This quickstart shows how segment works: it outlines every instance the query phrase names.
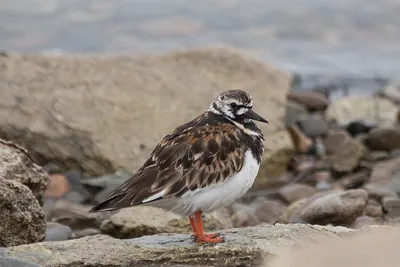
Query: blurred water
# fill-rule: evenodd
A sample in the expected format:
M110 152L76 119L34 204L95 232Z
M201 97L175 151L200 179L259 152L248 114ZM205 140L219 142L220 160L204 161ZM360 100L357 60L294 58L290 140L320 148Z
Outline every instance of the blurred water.
M158 53L176 49L216 44L228 44L253 52L263 60L270 62L285 70L298 72L305 75L343 75L361 77L372 77L377 75L385 77L396 78L400 69L400 0L338 0L334 1L318 0L132 0L0 0L0 50L29 52L38 51L76 53L110 53L143 52Z

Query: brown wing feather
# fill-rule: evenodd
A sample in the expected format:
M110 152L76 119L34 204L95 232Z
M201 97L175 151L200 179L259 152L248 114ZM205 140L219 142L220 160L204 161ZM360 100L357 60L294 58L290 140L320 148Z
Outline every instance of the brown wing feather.
M207 187L213 184L223 182L234 174L240 171L243 164L245 151L239 139L240 133L238 129L229 123L214 126L204 126L196 128L187 128L182 131L178 129L165 137L156 147L145 164L139 169L137 173L110 194L107 200L92 209L92 211L120 209L126 207L141 204L143 200L165 190L162 198L166 198L175 196L179 196L190 190Z

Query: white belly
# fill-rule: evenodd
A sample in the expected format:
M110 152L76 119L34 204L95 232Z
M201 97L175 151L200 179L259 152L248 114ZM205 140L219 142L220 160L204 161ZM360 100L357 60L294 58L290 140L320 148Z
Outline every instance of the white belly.
M250 150L245 153L244 163L240 172L229 178L223 183L215 185L209 188L202 188L202 189L186 193L180 198L175 200L176 202L169 208L173 211L180 214L188 216L192 215L196 211L201 210L208 213L230 204L243 195L250 189L253 184L259 169L259 164L252 154Z

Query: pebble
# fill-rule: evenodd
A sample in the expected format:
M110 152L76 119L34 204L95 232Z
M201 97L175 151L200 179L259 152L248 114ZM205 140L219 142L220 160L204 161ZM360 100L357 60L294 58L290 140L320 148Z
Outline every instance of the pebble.
M347 132L352 136L354 137L360 134L367 133L368 133L373 129L377 127L376 124L367 122L368 121L362 120L357 120L349 123L346 127Z
M382 205L383 209L385 212L386 217L392 218L399 217L400 215L400 199L398 198L388 197L384 197L382 200Z
M287 99L303 105L307 108L307 110L311 112L318 111L325 111L329 105L329 101L327 97L323 94L317 92L309 91L306 91L302 92L291 92L287 95Z
M368 194L363 190L358 189L354 190L350 190L342 192L338 191L320 193L307 200L296 212L301 220L311 224L326 225L326 224L341 225L345 226L353 223L356 218L362 214L367 203L368 199Z
M284 212L286 208L286 206L280 202L266 199L261 200L263 201L258 200L250 206L254 206L254 213L260 223L261 222L271 224L273 224L277 222Z
M355 189L361 187L366 183L369 181L369 171L366 170L355 173L352 173L341 178L340 181L340 185L345 189Z
M100 234L100 233L99 229L91 228L86 228L86 229L75 231L73 232L74 238L80 238L84 237L89 236Z
M400 128L377 128L379 129L375 129L371 132L366 140L366 144L370 149L375 150L380 150L389 151L397 149L400 149Z
M371 199L369 199L366 206L364 210L364 214L367 216L374 217L382 217L383 215L383 210L381 205L378 201Z
M283 199L284 199L290 204L295 202L300 199L305 198L311 197L313 195L317 192L316 188L313 187L308 185L296 183L293 183L280 188L279 192Z
M295 125L291 125L288 129L289 134L291 138L293 144L297 153L307 153L312 149L313 145L313 144L312 140L308 137Z
M72 234L72 229L67 226L62 225L57 223L49 222L48 221L47 225L45 241L61 241L70 239L73 235Z
M352 225L351 227L355 229L359 229L364 226L373 225L378 225L382 224L382 220L378 218L366 216L361 216L357 218L356 219Z
M303 116L308 114L308 112L305 107L304 105L291 101L287 101L286 106L285 125L287 127L288 127L297 121L297 120Z
M320 114L311 114L313 115L308 115L299 117L296 122L299 127L305 135L311 138L315 138L319 136L322 136L326 134L328 130L328 125L327 123Z
M328 134L324 141L325 150L327 154L334 154L339 148L343 143L350 139L351 139L351 137L346 131L340 130L336 130Z
M358 165L360 160L366 152L364 145L360 142L356 140L352 139L348 139L340 144L340 145L331 158L332 162L332 167L334 171L341 172L349 172L354 170Z
M378 93L378 95L382 96L390 100L394 103L398 105L400 105L400 85L396 84L391 84L381 89Z

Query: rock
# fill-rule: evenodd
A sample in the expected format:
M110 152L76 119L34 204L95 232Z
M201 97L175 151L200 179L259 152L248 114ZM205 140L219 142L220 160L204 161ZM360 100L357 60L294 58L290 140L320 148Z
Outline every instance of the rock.
M280 254L279 256L265 262L265 267L291 267L295 266L300 267L320 266L329 267L351 267L358 266L369 267L380 266L391 267L398 266L399 255L398 250L400 243L400 232L398 228L386 226L365 226L360 229L344 235L340 238L327 238L319 242L312 242L302 243L301 247L297 249L287 249L285 253Z
M382 150L389 151L397 149L400 149L400 128L380 128L372 131L369 135L366 140L366 144L370 149L375 150Z
M337 238L354 232L354 230L341 227L325 227L309 225L279 225L268 225L261 227L252 227L220 231L221 235L225 237L226 242L216 245L202 245L194 244L189 234L166 234L121 240L102 235L92 236L67 241L51 242L14 247L0 250L0 255L26 260L28 259L44 267L59 267L60 263L64 267L89 266L103 267L116 266L159 266L163 265L174 266L240 266L247 267L260 266L267 255L279 255L296 244L308 242L319 242L328 237ZM266 257L270 259L274 257Z
M45 241L61 241L70 239L72 236L72 231L69 227L56 223L48 222L47 225Z
M301 207L309 200L305 198L302 199L299 199L299 200L295 202L290 205L289 206L282 215L279 220L280 223L286 223L284 224L293 223L306 223L299 217L299 213L297 212L299 209Z
M391 190L395 190L392 188L388 187L388 185L395 177L395 171L400 168L400 157L396 157L396 158L391 159L380 162L374 165L374 166L371 173L371 178L370 183L375 185L384 186L391 189ZM400 192L400 189L399 191L396 192Z
M50 182L44 194L45 197L52 198L60 198L64 196L68 193L70 192L70 187L69 183L67 179L64 175L60 174L51 174L50 176L49 174Z
M92 228L86 228L86 229L75 231L74 230L73 237L76 238L80 238L88 236L96 235L100 234L100 231L98 229Z
M329 100L324 95L317 92L307 91L303 92L291 92L287 95L287 99L297 103L300 104L304 105L310 112L319 111L323 111L327 108L329 104Z
M279 191L279 192L283 199L284 199L289 203L293 203L298 200L303 198L307 198L310 197L316 193L317 191L315 188L308 185L302 184L295 183L284 186Z
M101 175L110 173L120 166L133 171L142 165L154 147L166 134L179 125L205 111L213 98L223 91L235 88L243 88L251 94L255 101L255 108L259 114L269 117L270 124L260 125L266 137L283 127L284 103L291 81L290 75L227 47L215 47L204 49L181 51L160 55L108 56L50 55L27 55L13 54L8 57L0 57L0 65L8 71L0 71L0 136L8 140L14 140L23 145L30 151L39 164L54 162L64 169L80 168L89 175Z
M386 98L394 103L394 104L399 105L400 105L400 86L397 84L391 84L381 89L378 93L378 95Z
M291 140L295 149L296 152L301 153L307 153L312 149L313 145L313 144L312 140L305 135L296 125L291 125L288 129L288 133L290 134Z
M276 223L283 214L286 209L286 206L280 202L266 199L264 199L260 201L260 200L253 202L252 205L254 208L254 213L260 223L265 223L272 224Z
M256 214L255 213L255 208L236 202L234 202L231 206L232 210L232 214L231 216L232 222L234 227L242 227L255 226L259 224L260 222Z
M297 217L302 221L312 224L327 225L325 224L342 225L350 225L357 217L361 215L368 201L368 195L364 190L358 189L341 192L337 191L320 193L310 198L302 205L298 207L297 211L291 216Z
M294 153L294 149L289 136L286 131L280 131L267 137L267 141L268 140L265 144L265 151L263 155L261 165L255 181L253 187L253 188L257 189L269 187L270 185L275 183L275 178L279 177L285 173L288 167Z
M368 133L373 129L377 127L377 125L372 123L370 123L364 120L357 120L349 123L346 127L347 132L353 137L354 137L360 134L364 134Z
M311 138L315 138L326 134L328 130L328 125L327 123L320 114L314 114L312 115L302 116L298 118L296 122L299 127L303 133L307 136Z
M351 139L351 136L345 131L339 130L338 130L330 132L326 138L325 137L324 144L325 150L327 154L334 154L344 142Z
M366 153L366 149L363 144L356 140L352 139L348 139L340 145L337 151L333 154L331 159L332 161L332 167L334 171L341 172L349 172L355 169L358 165L360 160L364 155Z
M396 192L395 192L389 188L385 188L378 185L372 184L368 184L363 188L368 194L369 198L373 198L380 202L382 198L387 197L397 197Z
M38 201L28 187L14 180L0 178L0 246L13 246L32 243L40 241L45 238L46 225L45 216L41 207Z
M56 222L69 227L75 230L81 230L89 227L96 228L100 227L103 220L109 218L112 214L112 212L96 213L88 213L90 207L74 203L64 200L58 200L49 207L48 206L46 216L48 220L52 222Z
M395 217L400 217L400 199L392 197L384 197L382 200L382 206L385 212L386 217L394 218Z
M87 178L82 181L82 185L93 195L95 195L95 203L99 203L105 200L112 191L128 179L133 175L130 171L120 168L114 173L96 177Z
M397 110L397 106L390 101L386 99L375 98L368 96L353 95L336 101L332 103L326 111L326 115L327 119L331 120L335 120L342 125L346 125L353 121L364 120L376 124L380 126L392 126L394 123Z
M358 229L359 229L365 226L372 225L379 225L383 223L382 220L382 219L374 217L365 216L361 216L357 218L352 225L351 228Z
M369 181L369 171L363 170L365 171L361 171L354 173L352 173L341 178L340 183L343 189L355 189L361 187Z
M286 104L285 126L286 127L288 127L294 123L300 118L305 115L309 115L308 114L307 110L304 105L296 103L292 101L287 101Z
M0 266L5 267L41 267L41 266L29 261L21 260L13 258L7 257L1 257L0 255Z
M369 199L366 206L364 210L364 214L367 216L374 217L382 217L383 215L383 210L381 205L378 201L371 199Z
M369 151L365 156L364 154L364 159L370 162L375 162L385 160L389 158L390 156L388 152L386 151Z
M140 237L146 235L152 235L160 233L191 233L192 231L189 220L171 212L162 209L149 206L136 206L133 207L122 209L108 219L104 220L100 227L101 232L117 238L125 239L127 238ZM217 230L231 228L232 224L228 214L222 210L219 210L205 216L204 221L204 226L205 230Z
M0 139L0 178L14 180L26 186L31 190L33 194L39 201L41 203L44 192L49 182L48 175L37 165L32 161L29 155L25 149L11 142L5 141Z

